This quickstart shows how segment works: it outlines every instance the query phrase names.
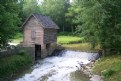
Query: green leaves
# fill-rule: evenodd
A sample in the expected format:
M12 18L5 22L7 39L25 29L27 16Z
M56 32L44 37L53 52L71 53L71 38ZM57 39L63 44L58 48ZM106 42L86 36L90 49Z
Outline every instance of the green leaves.
M18 28L17 29L19 22L20 24L20 20L18 16L19 14L19 5L16 0L15 1L11 0L11 3L10 0L8 1L6 0L0 4L0 9L1 13L0 14L0 48L4 46L9 40L9 39L13 38L16 33L16 32Z
M41 12L42 14L50 16L60 28L61 31L65 29L66 30L68 31L69 30L68 26L68 22L67 24L65 14L66 13L69 6L69 0L43 0L43 2L40 6L40 8L42 11Z
M75 12L76 13L76 8L77 9L79 10L80 9L79 13L78 13L75 15L75 14L73 16L75 16L74 18L73 21L74 21L73 23L77 25L77 32L78 32L84 37L86 41L94 43L95 40L95 43L99 43L100 44L102 48L116 48L117 50L117 45L119 49L121 47L117 44L120 43L121 43L120 39L121 33L121 26L120 28L121 20L121 1L117 0L113 1L115 0L100 0L102 1L98 0L75 0L74 4L72 4L72 8L70 8L69 12L71 15L67 15L72 17L72 13L74 13ZM74 9L73 11L71 10Z

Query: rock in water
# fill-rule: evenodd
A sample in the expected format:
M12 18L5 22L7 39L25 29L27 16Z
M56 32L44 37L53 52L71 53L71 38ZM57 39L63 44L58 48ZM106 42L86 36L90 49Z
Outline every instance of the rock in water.
M103 81L101 76L97 75L96 75L92 76L93 77L89 80L92 81Z

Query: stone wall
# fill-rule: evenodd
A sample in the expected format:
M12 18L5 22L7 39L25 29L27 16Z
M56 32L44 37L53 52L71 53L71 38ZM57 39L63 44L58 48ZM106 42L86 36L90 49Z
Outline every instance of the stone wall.
M2 58L7 57L12 55L17 54L22 50L23 50L31 57L34 62L35 58L35 50L34 46L19 46L15 47L16 48L6 50L0 51L0 58Z
M45 58L46 57L52 55L52 54L57 47L57 44L55 43L50 43L49 46L48 50L45 43L44 45L43 43L41 50L41 58Z
M35 60L35 49L34 45L29 46L31 45L27 46L19 46L18 48L19 50L23 50L31 57L34 62Z
M48 51L48 54L49 56L52 55L52 54L57 47L57 44L56 43L52 43L51 42L50 47Z
M7 49L9 50L4 50L0 51L0 58L3 57L9 56L14 54L19 52L18 51L17 49Z
M23 50L31 57L32 57L33 62L34 62L36 58L35 55L35 45L20 45L18 46L13 49L6 50L2 51L0 51L0 58L6 57L12 55L17 54L21 51ZM50 43L50 45L48 49L46 48L46 44L43 44L41 50L41 58L44 58L48 56L52 55L52 54L57 47L57 44L55 43Z

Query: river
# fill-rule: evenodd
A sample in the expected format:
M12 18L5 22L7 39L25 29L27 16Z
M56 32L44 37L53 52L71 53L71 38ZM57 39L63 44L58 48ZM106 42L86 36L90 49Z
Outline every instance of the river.
M86 76L82 74L78 71L79 63L82 62L84 64L86 64L90 62L89 60L91 59L95 59L97 56L97 54L84 52L72 51L66 50L68 51L62 51L59 55L45 58L45 59L38 60L36 64L31 67L31 72L26 73L22 75L22 76L15 80L13 81L89 81L89 78Z

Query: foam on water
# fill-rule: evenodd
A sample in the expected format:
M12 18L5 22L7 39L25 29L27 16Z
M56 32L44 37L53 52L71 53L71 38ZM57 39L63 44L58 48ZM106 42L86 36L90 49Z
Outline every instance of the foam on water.
M38 61L37 64L36 64L32 67L33 71L30 73L26 74L22 77L14 81L71 81L70 78L70 73L75 71L79 68L76 67L77 66L79 67L79 63L82 62L85 64L89 63L90 61L88 60L93 59L95 59L97 56L97 54L83 52L69 51L64 51L66 52L61 52L63 53L59 56L48 57L48 58L41 60Z

